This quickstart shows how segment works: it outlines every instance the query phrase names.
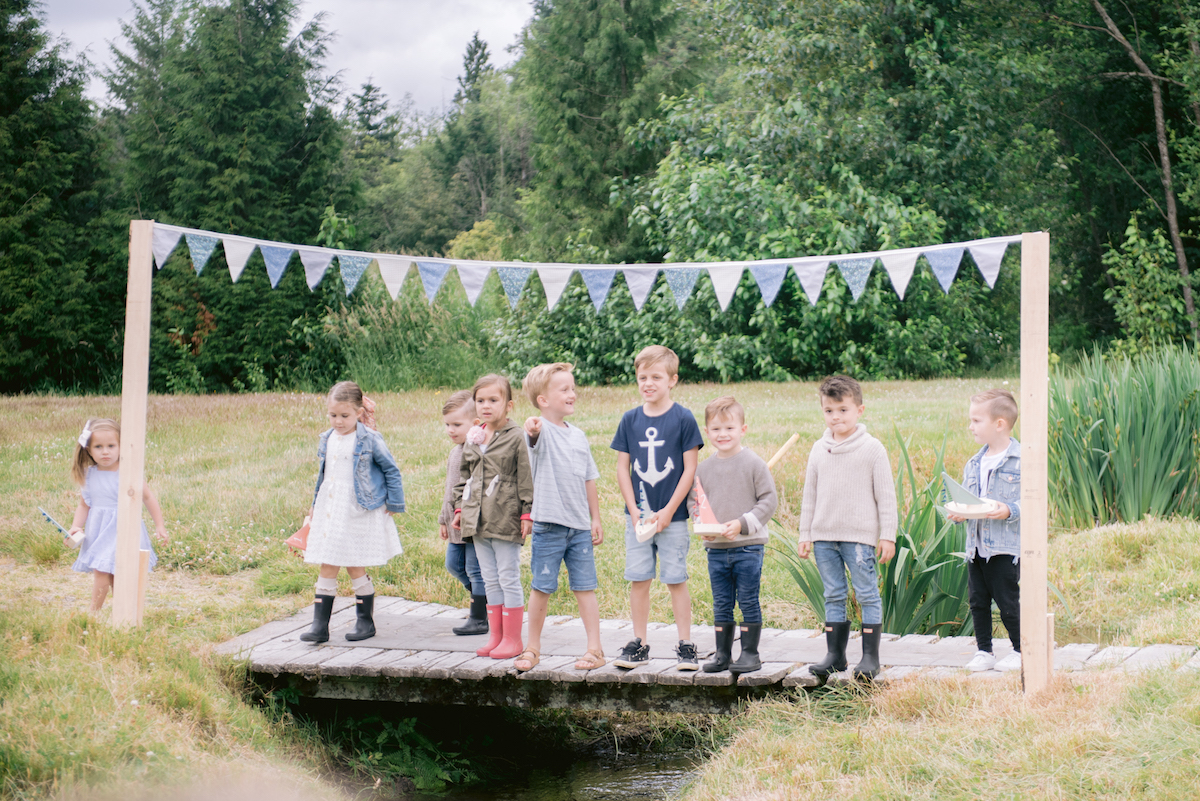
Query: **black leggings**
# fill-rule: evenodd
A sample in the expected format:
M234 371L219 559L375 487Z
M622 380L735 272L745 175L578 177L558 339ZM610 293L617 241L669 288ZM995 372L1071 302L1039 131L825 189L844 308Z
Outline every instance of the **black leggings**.
M1013 556L997 555L985 560L977 555L968 562L968 583L969 605L974 625L978 650L992 652L992 618L991 605L994 600L1000 612L1001 620L1008 633L1015 651L1020 652L1020 598L1019 587L1020 569Z

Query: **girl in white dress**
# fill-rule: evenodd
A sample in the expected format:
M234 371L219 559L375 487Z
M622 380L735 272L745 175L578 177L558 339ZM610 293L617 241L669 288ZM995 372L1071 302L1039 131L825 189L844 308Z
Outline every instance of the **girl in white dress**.
M381 435L373 428L373 417L363 403L373 406L354 382L344 381L333 386L326 400L331 428L321 435L318 450L319 468L304 561L319 565L312 629L299 637L306 642L321 643L329 640L329 623L340 570L345 566L358 602L356 628L344 636L352 642L369 638L376 634L373 618L374 588L365 568L384 564L403 551L391 515L405 510L401 474Z

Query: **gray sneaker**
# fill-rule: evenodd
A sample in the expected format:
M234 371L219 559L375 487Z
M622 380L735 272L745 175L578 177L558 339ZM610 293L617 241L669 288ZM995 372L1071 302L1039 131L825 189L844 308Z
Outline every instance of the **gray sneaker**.
M696 646L691 641L681 640L678 645L676 651L678 659L677 670L684 671L695 671L699 669Z
M627 669L632 669L649 662L649 646L642 643L641 638L636 638L625 645L619 655L613 662L616 667Z

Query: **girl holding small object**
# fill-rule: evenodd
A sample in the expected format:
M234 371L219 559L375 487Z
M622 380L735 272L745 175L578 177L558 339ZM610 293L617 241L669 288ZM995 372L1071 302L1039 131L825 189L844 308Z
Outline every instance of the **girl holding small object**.
M472 538L486 592L490 642L476 651L477 655L503 659L515 657L523 651L522 635L524 595L520 577L520 549L532 529L533 478L522 427L507 418L514 406L511 385L505 377L493 374L479 378L472 391L476 417L483 423L468 432L462 455L459 483L455 486L453 527L461 530L463 538Z
M93 418L86 422L78 438L72 463L72 479L83 488L66 541L78 532L85 532L79 555L72 570L93 573L92 613L100 610L113 586L117 545L117 509L119 478L120 430L118 422L105 418ZM148 484L143 484L143 501L155 525L156 537L164 543L167 538L161 507ZM150 551L149 567L153 568L157 561L144 522L141 526L141 549Z
M305 558L306 563L319 565L312 629L299 637L303 642L322 643L329 640L329 625L340 569L346 568L356 597L356 628L344 636L349 641L365 640L376 634L373 616L375 592L365 568L384 564L403 551L391 515L405 511L401 474L381 435L374 428L373 404L353 381L335 383L326 398L330 429L321 434L318 449L318 472Z

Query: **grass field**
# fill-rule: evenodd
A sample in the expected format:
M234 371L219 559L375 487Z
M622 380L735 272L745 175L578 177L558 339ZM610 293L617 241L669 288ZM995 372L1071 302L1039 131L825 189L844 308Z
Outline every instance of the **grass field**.
M86 416L116 416L117 398L0 397L0 616L0 796L42 798L87 786L144 787L200 775L219 782L230 763L247 769L251 786L284 769L303 783L326 771L331 756L304 731L247 703L243 676L210 656L213 644L310 603L315 571L288 553L283 543L311 503L317 435L325 428L323 399L312 394L151 397L146 475L162 501L171 542L159 548L160 567L151 580L145 627L119 633L86 613L91 578L70 571L72 556L36 512L39 505L68 520L79 495L67 476L72 444ZM1060 638L1132 644L1194 641L1200 622L1200 526L1192 522L1148 521L1135 525L1052 533L1051 578L1066 605L1053 598ZM427 391L377 396L379 426L403 471L409 513L396 518L406 553L373 574L380 593L465 606L465 593L445 571L435 523L449 444L441 432L440 409L446 393ZM976 448L965 428L966 398L995 381L882 382L866 386L867 424L896 458L895 431L906 438L919 470L928 471L944 441L948 468L956 472ZM683 385L674 397L697 413L712 398L732 390L748 409L748 445L767 458L795 431L802 440L774 470L782 499L777 521L790 540L798 518L801 478L810 445L823 430L812 384ZM866 725L879 726L888 739L903 737L909 760L926 748L931 761L943 745L933 726L917 737L921 720L955 720L968 731L990 705L1018 704L1011 685L969 691L952 684L944 702L930 689L897 690L845 702L847 720L827 735L840 743L858 743ZM620 502L609 442L621 413L637 401L629 387L581 389L574 422L588 433L601 474L600 491L606 539L597 551L601 610L605 617L628 617ZM1056 691L1063 700L1084 692L1093 722L1129 715L1129 692L1163 698L1163 709L1186 703L1172 692L1163 695L1143 680L1097 679ZM739 737L778 731L781 739L810 737L838 705L813 707L756 708ZM769 557L764 576L764 612L768 626L813 626L816 622L780 565ZM857 768L834 747L806 755L813 781L847 787L846 797L901 797L898 786L829 778ZM710 769L712 788L767 764L744 756L749 741L738 740ZM701 548L689 558L694 620L711 622L711 601ZM1044 763L1014 755L1012 793L1035 776ZM782 797L766 771L744 797ZM652 620L670 620L667 593L654 586ZM550 602L553 614L572 614L572 598L562 589ZM1002 725L1040 737L1037 719ZM1078 789L1048 792L1038 797L1093 797ZM518 398L517 420L531 413L527 402ZM945 797L972 797L965 786ZM1000 743L978 745L983 758Z

